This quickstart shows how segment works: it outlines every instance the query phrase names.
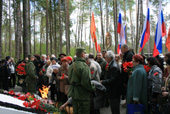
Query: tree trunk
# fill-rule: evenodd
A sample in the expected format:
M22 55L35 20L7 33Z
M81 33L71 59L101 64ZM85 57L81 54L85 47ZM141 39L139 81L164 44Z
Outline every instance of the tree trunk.
M29 25L28 20L29 22L28 17L28 0L23 0L23 50L24 58L28 57L29 53L30 55L29 44Z
M117 21L117 0L113 0L113 7L114 13L113 11L114 19L114 29L115 43L115 53L117 53L118 41L117 27L118 22Z
M36 35L35 30L35 0L34 3L34 55L36 52L36 47L35 44L36 46L35 42L36 44L35 37L35 33Z
M67 0L67 16L68 28L68 37L67 35L68 39L69 42L68 43L69 48L68 51L68 55L70 55L70 22L69 9L69 0Z
M56 28L57 29L56 25L57 27L56 22L56 12L57 14L56 8L56 4L55 0L53 0L54 6L54 47L56 57L57 55L57 42L58 44L57 39L57 35L56 37L57 34Z
M132 18L132 14L131 16L132 12L132 6L131 4L130 6L131 2L130 4L130 0L128 0L129 2L129 12L130 22L131 34L131 47L134 47L133 35L133 31Z
M101 0L100 1L100 7L101 19L101 34L102 32L101 36L103 40L103 50L105 48L104 41L104 36L103 23L102 10L102 5Z
M41 11L41 17L40 30L40 55L42 55L42 40L43 28L43 15Z
M5 43L5 45L4 52L5 50L4 57L8 56L7 55L7 47L8 33L8 21L7 16L7 12L6 10L4 25L5 23L5 39L4 37ZM5 2L4 1L4 3L5 3Z
M8 28L7 30L8 24L7 20L7 16L6 14L6 18L5 27L6 25L5 30L6 28L5 35L5 58L7 55L7 45L8 33L7 35L8 31Z
M49 20L50 22L49 21L50 27L49 35L50 37L50 54L52 54L52 11L51 0L48 2L50 2L49 5L50 5L49 10Z
M48 0L46 0L46 54L48 55L49 54L48 51Z
M12 54L11 45L12 45L11 40L11 15L10 14L11 10L10 12L11 4L11 0L9 0L9 53L10 57Z
M90 29L89 40L89 54L91 51L91 31ZM91 25L91 19L92 11L91 13L92 7L92 0L90 0L90 27Z
M22 27L22 22L21 11L20 4L20 0L18 0L17 7L17 30L18 44L18 48L17 46L18 50L17 48L18 52L18 55L16 55L20 58L21 58L23 54L22 51L22 47L23 49L22 44L22 32L23 34Z
M70 52L68 51L70 50L69 47L69 42L70 44L69 39L69 0L65 0L65 19L66 33L66 53L68 56Z
M15 57L18 62L19 56L19 40L17 34L18 36L17 30L17 26L18 28L17 24L18 20L17 16L18 18L18 8L20 8L20 7L17 2L21 3L20 2L20 1L13 0L14 8L14 21L15 35Z
M139 39L138 41L139 37L138 39L139 35L138 28L139 28L138 26L139 16L139 2L140 1L136 0L136 54L138 51L138 43Z
M16 0L13 0L13 11L14 9L13 14L14 24L15 38L15 56L16 60L18 60L16 51L17 49L17 44L16 46L17 42L17 38L16 40L17 36L17 23L16 18L17 12L16 8L17 4L15 1Z
M126 0L124 0L124 13L125 23L126 21ZM127 26L125 30L127 45L128 43L127 30Z
M59 49L59 53L62 53L62 30L61 17L61 0L59 0L59 24L60 28L59 26L60 32L60 38Z
M78 35L78 28L79 20L78 22L79 18L79 13L77 13L77 18L76 31L75 44L75 49L77 47L77 43Z
M108 18L109 14L108 13L108 0L106 0L106 33L109 32L108 28L109 22Z
M2 50L3 52L2 47L3 47L2 44L2 18L3 4L3 0L0 0L0 60L2 60Z
M144 1L140 0L140 33L139 40L140 40L143 30L143 2ZM144 54L144 49L142 49L141 53ZM139 44L139 41L138 42Z
M84 14L83 16L84 12L84 0L83 2L83 9L82 7L83 10L82 15L81 28L81 48L83 45L83 40L82 42L83 36L83 20Z
M68 42L67 33L68 35L67 26L68 25L67 18L67 0L63 1L65 2L65 8L64 6L65 10L65 32L66 46L66 53L68 56L68 49L69 48L68 44L69 46Z
M30 0L28 0L28 19L29 19L29 45L30 45L30 54L32 54L32 45L31 45L31 20L30 20ZM34 2L34 3L36 3ZM34 4L35 5L35 4ZM35 7L35 6L34 7Z

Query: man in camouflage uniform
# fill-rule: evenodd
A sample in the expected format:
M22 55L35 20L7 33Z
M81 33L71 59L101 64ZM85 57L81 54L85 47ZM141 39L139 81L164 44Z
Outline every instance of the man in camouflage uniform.
M68 78L69 82L71 85L70 90L68 96L73 98L73 113L76 114L90 114L90 93L94 90L94 86L92 86L90 78L90 70L88 66L85 62L85 56L84 49L80 48L77 48L76 51L76 55L77 57L74 63L69 67L68 74Z
M25 72L26 70L26 77L25 81L26 83L27 91L31 93L36 93L36 82L38 78L36 75L36 71L35 67L33 63L34 59L34 58L35 57L30 55L28 62L26 65Z

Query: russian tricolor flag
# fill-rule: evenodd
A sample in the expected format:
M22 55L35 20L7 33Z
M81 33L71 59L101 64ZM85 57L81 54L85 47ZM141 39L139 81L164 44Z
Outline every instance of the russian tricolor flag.
M119 14L119 18L118 22L117 33L119 33L119 38L120 36L119 43L117 50L117 53L120 54L121 45L125 44L126 42L126 37L125 33L126 25L125 28L122 22L122 16L120 12Z
M139 53L141 52L142 49L143 49L146 43L150 39L150 8L148 6L147 15L144 23L143 32L142 32L142 36L141 36L141 44L140 44L140 50L139 50ZM149 5L148 5L149 6Z
M163 38L166 34L166 28L164 19L163 15L162 6L161 8L161 4L160 2L159 11L158 20L156 28L155 38L154 47L153 53L153 57L155 57L161 53L162 53L162 36Z

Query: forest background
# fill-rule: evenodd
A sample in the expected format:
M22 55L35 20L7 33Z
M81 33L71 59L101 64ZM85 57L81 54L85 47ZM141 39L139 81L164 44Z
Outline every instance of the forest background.
M94 13L96 28L97 28L96 33L97 39L100 46L103 50L105 47L105 41L106 33L110 32L112 37L112 41L110 49L117 53L117 49L119 36L117 33L118 17L120 11L122 14L123 20L123 24L127 23L126 24L126 28L127 44L134 49L137 54L139 52L139 48L140 40L143 29L143 24L145 19L148 3L150 3L150 26L151 34L149 42L145 46L141 53L152 53L155 35L157 19L159 7L159 0L1 0L0 3L0 59L2 59L9 55L13 57L17 60L20 58L22 59L26 57L30 54L54 54L58 57L59 53L65 53L68 55L75 56L75 47L84 47L88 53L92 53L96 54L94 44L92 41L90 33L91 13ZM170 22L170 13L169 9L170 5L170 0L161 0L162 4L163 13L167 31L167 33L169 28ZM167 48L165 46L167 35L163 39L163 54L167 52Z

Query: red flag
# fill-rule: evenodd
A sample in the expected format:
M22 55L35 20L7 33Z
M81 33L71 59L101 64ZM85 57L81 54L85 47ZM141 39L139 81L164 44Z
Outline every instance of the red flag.
M90 28L92 40L95 44L95 47L97 52L101 52L100 49L101 49L99 44L97 42L96 33L95 35L96 28L95 24L94 15L92 11L91 25L91 30Z
M169 51L170 51L170 29L169 27L168 36L166 42L166 46Z

